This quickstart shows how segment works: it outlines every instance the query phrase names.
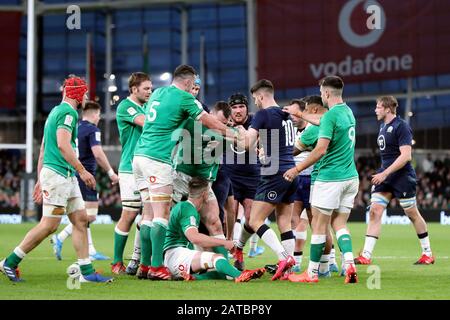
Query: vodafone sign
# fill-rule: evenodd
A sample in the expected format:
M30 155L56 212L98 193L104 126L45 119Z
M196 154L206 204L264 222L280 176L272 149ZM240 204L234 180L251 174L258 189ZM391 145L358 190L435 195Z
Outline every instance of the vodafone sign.
M346 83L402 78L411 76L450 73L450 1L430 0L391 1L375 0L343 0L339 1L323 0L310 1L302 0L259 0L257 9L258 25L258 77L272 79L277 88L295 88L316 85L318 80L324 76L334 74L341 75Z

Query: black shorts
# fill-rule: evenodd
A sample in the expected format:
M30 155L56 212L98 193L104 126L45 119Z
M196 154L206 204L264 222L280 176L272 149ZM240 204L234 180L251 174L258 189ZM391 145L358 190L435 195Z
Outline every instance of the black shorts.
M260 176L248 176L232 174L230 177L232 184L233 193L234 197L238 202L242 203L245 199L249 199L254 200L257 188L260 181Z
M284 179L283 175L285 172L285 170L274 175L262 176L256 192L255 200L260 201L277 204L278 203L292 203L295 201L295 197L298 186L299 181L297 176L292 182L290 182Z
M382 184L376 185L372 187L372 193L376 193L385 192L393 194L393 197L400 199L406 199L415 197L416 195L417 179L415 175L411 174L394 173L387 178ZM378 173L382 170L378 170L377 173Z
M216 179L212 185L212 189L217 199L218 204L219 208L219 215L222 225L224 222L224 208L226 201L228 197L233 195L232 183L229 177L223 170L219 169Z
M84 201L91 202L97 202L98 200L98 195L97 190L93 190L87 187L85 183L81 180L81 179L77 174L76 178L77 177L81 193Z
M299 181L297 189L295 195L295 201L299 201L303 202L303 207L307 209L311 208L310 207L310 200L311 180L311 176L307 175L309 176L298 176Z

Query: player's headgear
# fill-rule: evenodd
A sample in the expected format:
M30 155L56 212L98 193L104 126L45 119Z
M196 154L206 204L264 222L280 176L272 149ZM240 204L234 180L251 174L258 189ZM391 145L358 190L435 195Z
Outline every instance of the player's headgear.
M195 75L194 85L201 87L201 80L199 76L200 75Z
M228 103L230 107L234 105L241 104L243 104L247 106L248 108L248 101L246 96L240 93L236 93L232 95L231 95L228 100Z
M88 89L86 82L82 79L78 77L74 76L70 76L64 81L63 88L63 94L65 91L65 96L68 98L76 100L77 102L81 104L83 100L83 98Z

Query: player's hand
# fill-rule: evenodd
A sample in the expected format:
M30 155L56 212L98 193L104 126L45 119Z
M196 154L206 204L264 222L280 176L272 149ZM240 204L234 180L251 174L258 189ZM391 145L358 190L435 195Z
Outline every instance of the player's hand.
M238 125L240 126L233 127L238 130L238 134L236 139L236 143L238 147L238 149L242 149L245 150L247 136L247 132L243 126L242 125Z
M119 179L118 175L114 173L114 174L110 176L110 178L112 185L116 185L119 181Z
M297 167L293 167L285 172L283 176L286 181L292 182L299 174L299 173L296 168Z
M93 190L95 190L96 186L96 181L93 175L86 170L81 170L83 171L79 172L79 175L81 179L86 185L89 188Z
M265 151L262 145L259 149L257 148L256 147L256 152L258 156L258 158L261 164L265 165L268 164L268 160L265 154Z
M283 111L295 116L301 118L302 114L302 113L294 104L292 105L283 107Z
M383 171L383 172L373 175L372 178L371 183L374 185L378 185L382 183L386 179L388 175Z
M226 240L226 244L223 246L229 251L233 254L234 250L235 252L235 247L234 242L230 240Z
M42 197L42 192L39 180L35 185L33 193L33 201L39 205L42 203L43 195Z

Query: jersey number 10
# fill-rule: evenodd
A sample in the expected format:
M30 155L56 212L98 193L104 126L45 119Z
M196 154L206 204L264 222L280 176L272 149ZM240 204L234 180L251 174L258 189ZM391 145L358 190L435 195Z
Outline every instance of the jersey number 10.
M285 132L285 141L286 141L285 145L288 146L293 146L294 144L295 136L295 132L293 124L291 120L284 121L283 119L282 124L283 128L284 126Z

